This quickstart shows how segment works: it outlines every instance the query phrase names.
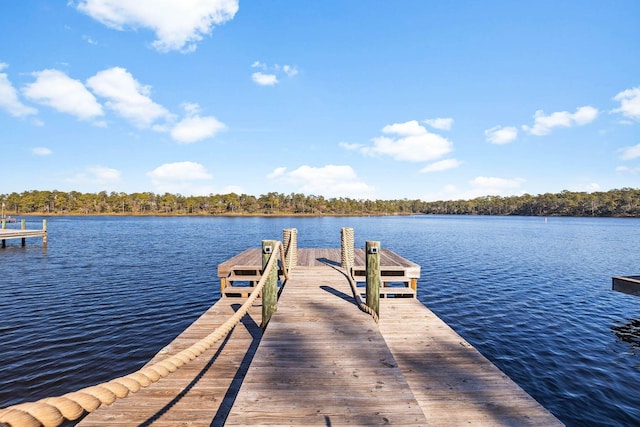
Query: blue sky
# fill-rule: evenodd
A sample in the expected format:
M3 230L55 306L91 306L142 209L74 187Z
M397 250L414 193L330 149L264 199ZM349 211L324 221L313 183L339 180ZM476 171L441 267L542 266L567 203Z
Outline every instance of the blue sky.
M201 0L81 0L70 1L10 0L0 4L0 155L3 173L0 194L33 190L143 192L193 194L292 192L335 197L438 200L573 191L599 191L640 185L640 2L634 0L598 1L473 1L281 0L265 1Z

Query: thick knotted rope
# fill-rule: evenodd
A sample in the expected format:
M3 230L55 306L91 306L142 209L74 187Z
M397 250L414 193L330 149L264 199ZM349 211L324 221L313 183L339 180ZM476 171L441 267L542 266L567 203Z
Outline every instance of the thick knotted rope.
M13 427L56 427L63 423L66 419L71 421L79 419L84 413L94 411L103 404L109 405L119 398L123 398L167 376L182 366L200 355L226 336L241 320L258 297L271 270L277 267L277 254L273 253L260 280L251 294L238 311L214 331L206 337L181 352L149 366L143 368L129 375L60 396L47 398L34 402L17 404L0 410L0 426L7 425ZM274 252L279 250L282 255L282 242L276 242ZM283 257L283 271L288 278L288 271Z
M377 325L379 322L379 318L376 312L372 308L368 306L363 302L359 292L357 290L357 285L351 274L352 269L351 266L348 266L345 275L346 275L350 285L357 305L360 310L372 316Z

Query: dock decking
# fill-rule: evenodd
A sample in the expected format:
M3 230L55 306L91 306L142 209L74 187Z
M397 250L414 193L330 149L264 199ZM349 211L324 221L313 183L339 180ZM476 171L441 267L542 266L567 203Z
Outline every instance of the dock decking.
M221 294L245 296L253 290L252 285L261 278L261 252L259 248L252 248L244 251L226 261L218 266L218 275L221 285ZM398 255L392 251L383 248L380 254L381 276L381 296L394 296L415 297L417 293L417 282L420 276L420 266ZM297 250L297 265L319 267L326 265L340 267L341 261L341 253L339 248L302 248ZM365 269L365 256L364 249L354 249L354 266L351 273L359 285L358 290L363 296L365 292L364 283L366 278ZM239 287L236 282L243 282Z
M551 426L562 425L558 420L415 298L384 298L380 305L380 325L356 307L344 269L339 268L340 250L315 249L298 251L298 264L282 289L277 310L263 334L260 326L261 316L259 300L227 338L171 375L124 399L91 413L79 423L83 426L103 426L145 425L164 426L317 425L321 426L360 425L486 425ZM158 355L152 362L178 352L209 333L239 307L243 298L223 297ZM260 253L246 251L222 264L218 271L221 278L228 278L237 262L256 267L250 257ZM396 268L417 266L393 253L400 261Z
M2 226L0 229L0 244L2 248L6 247L6 240L13 239L20 239L23 247L26 243L26 238L41 237L44 245L47 245L47 223L45 219L43 222L43 228L39 230L35 229L26 229L24 220L22 223L20 229L6 228L6 220L2 219Z

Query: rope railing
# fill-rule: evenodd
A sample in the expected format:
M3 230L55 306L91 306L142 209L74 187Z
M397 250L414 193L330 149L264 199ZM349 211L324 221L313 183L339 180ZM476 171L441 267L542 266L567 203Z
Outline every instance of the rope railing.
M78 419L86 412L93 412L103 404L110 404L158 381L199 356L227 335L240 321L244 317L259 295L272 269L277 267L277 255L274 251L279 251L282 257L282 242L278 241L259 281L254 290L238 311L214 331L204 338L176 354L130 374L101 384L85 388L56 397L51 397L32 402L17 404L0 410L0 426L21 427L56 427L60 425L66 420L73 421ZM286 266L286 261L282 258L284 275L288 278L288 270Z
M345 269L345 275L346 275L352 290L356 304L360 310L369 314L372 316L377 324L379 323L379 319L377 313L363 302L361 297L357 290L357 285L353 276L353 268L355 260L354 251L354 229L349 227L343 227L341 230L341 267Z
M357 305L360 310L372 316L377 325L379 322L379 318L376 312L370 307L363 302L361 297L357 289L357 285L352 275L352 266L348 265L346 269L346 275L350 285Z

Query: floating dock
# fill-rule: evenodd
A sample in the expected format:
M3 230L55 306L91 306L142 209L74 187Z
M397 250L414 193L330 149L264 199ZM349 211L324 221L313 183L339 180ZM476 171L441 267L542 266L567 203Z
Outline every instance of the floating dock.
M134 378L141 384L127 397L106 403L80 420L79 426L249 426L256 425L289 426L403 425L408 426L558 426L563 424L414 297L420 266L388 250L357 250L345 269L343 249L297 249L295 258L285 258L278 266L269 257L263 241L263 249L249 249L219 265L218 271L223 297L170 344L159 352L143 369L120 380L128 386ZM364 268L369 286L370 253L379 254L379 305L376 317L359 306L358 272ZM268 300L265 282L275 269L279 278L277 309L266 323L262 317ZM225 337L209 347L199 345L231 318L246 312ZM116 381L63 396L73 398L107 388L117 392ZM172 364L192 353L195 348L201 354L179 367ZM169 368L157 382L142 381L151 373L160 371ZM382 279L384 270L392 279Z

